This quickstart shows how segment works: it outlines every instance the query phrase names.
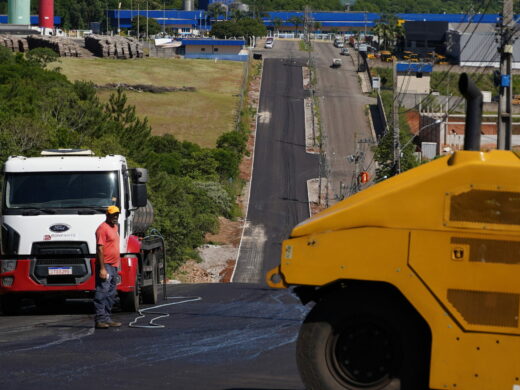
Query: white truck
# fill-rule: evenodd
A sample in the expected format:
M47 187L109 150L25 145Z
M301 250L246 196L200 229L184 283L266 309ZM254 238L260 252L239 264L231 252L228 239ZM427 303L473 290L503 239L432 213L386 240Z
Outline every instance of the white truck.
M153 210L147 199L146 183L148 179L147 169L138 168L129 169L126 159L119 155L96 157L91 151L81 150L45 150L40 157L11 156L5 163L1 220L0 295L1 308L4 315L16 314L23 299L31 298L35 301L49 297L73 298L92 297L95 290L96 263L95 258L96 249L95 232L100 223L105 219L106 208L111 205L117 205L121 211L119 221L121 264L117 289L122 309L126 311L136 311L141 303L157 303L158 289L165 271L164 242L160 236L144 237L145 233L153 221Z

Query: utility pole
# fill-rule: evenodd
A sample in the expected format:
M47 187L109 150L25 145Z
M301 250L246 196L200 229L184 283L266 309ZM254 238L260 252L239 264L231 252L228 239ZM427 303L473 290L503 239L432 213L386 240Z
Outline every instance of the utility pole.
M502 21L498 31L498 38L500 58L500 94L498 112L497 135L497 148L501 150L511 150L512 130L512 64L514 37L513 4L513 0L504 0L503 8Z
M394 174L399 174L401 169L400 164L400 140L399 117L399 102L397 98L398 93L397 70L397 66L398 62L396 60L393 64L393 138L394 162Z
M121 6L121 2L119 2L118 5L118 25L117 34L120 35L120 30L121 32L120 25L120 18Z

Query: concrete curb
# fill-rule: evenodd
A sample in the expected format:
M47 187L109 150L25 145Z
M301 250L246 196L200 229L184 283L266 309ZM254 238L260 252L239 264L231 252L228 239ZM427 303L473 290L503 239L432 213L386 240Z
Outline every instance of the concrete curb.
M367 117L368 116L369 123L372 135L372 137L376 145L377 145L377 137L373 123L372 119L372 115L370 109L370 105L366 105L365 107L367 108L368 113Z

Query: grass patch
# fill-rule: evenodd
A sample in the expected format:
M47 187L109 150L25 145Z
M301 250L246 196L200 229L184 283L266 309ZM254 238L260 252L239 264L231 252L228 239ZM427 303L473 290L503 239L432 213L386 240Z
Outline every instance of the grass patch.
M142 84L171 87L195 87L197 92L175 92L159 94L131 92L127 91L129 103L135 106L139 116L148 118L153 130L153 135L172 134L178 139L194 142L204 147L214 147L216 139L223 133L233 130L235 113L238 102L244 64L238 62L222 61L150 58L139 60L125 60L63 58L55 65L61 68L61 72L71 80L82 80L91 81L98 85L113 83ZM98 94L102 100L107 100L112 91L100 90Z

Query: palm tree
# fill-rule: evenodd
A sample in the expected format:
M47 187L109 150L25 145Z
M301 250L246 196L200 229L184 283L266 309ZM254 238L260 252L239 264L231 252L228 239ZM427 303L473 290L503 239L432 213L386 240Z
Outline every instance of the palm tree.
M299 26L303 25L304 19L303 21L303 17L294 15L296 16L292 16L288 21L293 24L294 24L295 28L296 34L298 34L298 30Z
M273 26L275 30L279 33L280 28L283 24L284 23L282 19L280 18L274 18L272 21Z
M383 28L383 23L378 23L372 30L375 35L376 35L379 48L383 47L382 46L381 37L383 35L383 31L384 27Z
M221 3L213 3L208 6L208 14L211 20L212 18L217 20L220 15L226 15L226 11L227 11L226 7Z
M380 24L381 28L380 29L379 36L382 40L383 48L386 50L393 47L396 36L393 26L390 25L385 23Z

